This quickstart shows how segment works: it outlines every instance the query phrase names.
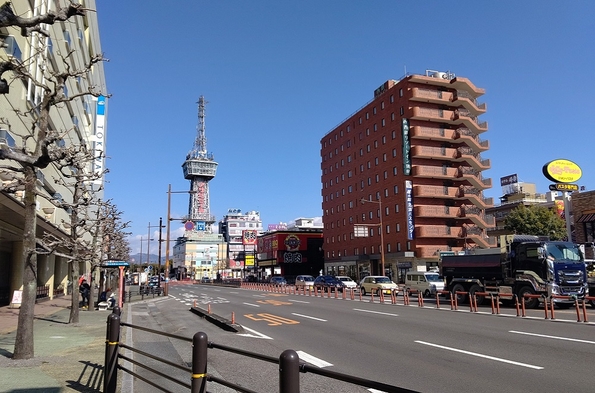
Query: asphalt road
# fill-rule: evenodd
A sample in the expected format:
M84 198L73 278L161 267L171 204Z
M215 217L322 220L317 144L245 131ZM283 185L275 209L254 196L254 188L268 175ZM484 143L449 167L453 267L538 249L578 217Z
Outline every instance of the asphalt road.
M500 311L508 315L492 315L489 306L471 314L467 306L460 306L459 311L452 311L446 301L437 310L434 303L426 300L424 307L398 305L371 303L369 297L353 301L201 285L172 287L169 297L133 309L132 322L190 337L197 331L205 331L210 341L276 357L285 349L293 349L310 364L327 369L421 392L455 392L496 390L510 392L539 391L543 392L588 391L592 388L590 366L594 352L593 325L576 321L576 310L556 310L556 320L544 320L544 310L529 310L526 318L516 317L516 309L504 308ZM259 392L278 392L278 369L276 365L241 357L223 351L209 350L209 371ZM190 346L186 343L177 343L172 339L154 340L138 335L134 343L163 354L180 363L190 363ZM367 389L303 373L300 382L302 392L363 392ZM230 319L233 311L235 321L247 329L247 334L226 333L187 311L194 304L204 309L210 306L213 313ZM149 387L136 380L134 391L152 391ZM229 391L209 384L209 391Z

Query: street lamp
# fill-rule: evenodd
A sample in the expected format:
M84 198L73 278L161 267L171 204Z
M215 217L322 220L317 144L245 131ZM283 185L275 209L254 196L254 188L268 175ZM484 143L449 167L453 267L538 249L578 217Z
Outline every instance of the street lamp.
M140 252L139 257L140 255L139 265L142 270L142 266L143 248L143 237L141 234L140 241ZM147 242L149 246L149 241L154 239L150 239L150 235L148 238L147 236ZM147 266L149 263L148 256L148 252L147 255ZM140 285L140 282L139 283Z
M171 193L186 193L193 194L198 192L196 191L171 191L171 184L169 184L167 193L168 195L167 213L166 238L166 262L165 275L166 281L165 279L164 295L168 295L169 271L169 261L170 239L170 222L173 220L170 215L171 211Z
M362 198L361 201L362 204L367 203L374 203L379 205L380 215L379 214L380 224L380 231L381 251L380 253L381 257L381 263L382 275L385 275L385 271L384 248L383 232L384 232L383 226L383 222L382 218L383 214L382 207L382 202L380 196L378 196L378 201L368 200Z

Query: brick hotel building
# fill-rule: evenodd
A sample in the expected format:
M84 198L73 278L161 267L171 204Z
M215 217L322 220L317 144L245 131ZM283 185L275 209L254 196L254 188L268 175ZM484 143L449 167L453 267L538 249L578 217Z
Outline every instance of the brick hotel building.
M482 172L490 168L490 161L481 155L489 149L489 142L479 137L489 128L478 117L486 112L486 104L476 101L485 92L469 80L450 73L427 70L425 74L407 75L398 81L389 80L374 91L374 98L321 139L321 169L325 270L328 274L348 274L358 279L367 274L383 274L381 266L384 258L385 273L398 281L406 270L429 269L437 265L441 254L495 246L495 242L487 236L486 229L494 225L493 217L485 215L485 209L494 205L492 199L484 197L484 191L492 186L491 180L483 177Z

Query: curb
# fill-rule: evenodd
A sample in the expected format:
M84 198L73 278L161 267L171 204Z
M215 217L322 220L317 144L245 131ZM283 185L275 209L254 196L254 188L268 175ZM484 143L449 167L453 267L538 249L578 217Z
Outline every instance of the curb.
M238 333L245 333L245 332L242 326L238 324L234 324L229 320L212 313L209 314L208 312L202 309L195 307L191 307L190 311L196 314L210 322L227 331Z

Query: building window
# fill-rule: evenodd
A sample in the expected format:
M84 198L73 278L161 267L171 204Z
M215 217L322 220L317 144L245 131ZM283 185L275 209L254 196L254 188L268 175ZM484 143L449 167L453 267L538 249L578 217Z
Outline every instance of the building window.
M395 119L395 113L393 113L395 112L391 113L391 121L394 121Z
M404 108L402 107L400 107L400 115L403 116L404 114Z
M364 165L362 164L360 164L360 173L363 173L364 169Z
M393 140L396 139L396 131L393 130L391 134L391 136Z
M362 122L362 117L359 117L359 123L361 126Z
M368 185L371 185L372 183L371 179L372 178L368 177Z
M393 103L394 101L394 96L392 95L390 95L390 103Z
M370 169L371 169L371 163L369 160L367 163L367 168Z
M401 89L403 88L399 89L399 97L403 97L403 89Z
M377 111L376 112L376 107L373 107L373 114L376 115Z
M379 180L379 176L380 175L376 174L375 179L376 179L376 183L380 183L379 182L380 178Z
M399 213L399 206L397 203L395 206L395 213Z
M351 178L352 176L352 172L350 169L348 172L348 178Z
M369 153L371 150L369 143L367 146L367 152Z
M395 157L397 157L397 150L395 147L392 151L392 155L393 159Z
M378 166L379 162L378 157L376 157L375 160L375 165Z
M384 176L385 181L388 177L388 172L386 171L385 170L383 174Z
M394 193L395 195L398 194L399 190L398 189L398 185L395 185L394 188Z
M382 139L382 143L383 145L386 144L386 136L383 136Z
M381 109L384 109L385 105L384 106L384 101L382 101L381 104Z
M385 152L383 155L383 162L386 162L387 160L387 156Z
M370 134L370 130L368 127L366 130L366 136L369 136Z
M367 111L365 115L366 119L367 121L369 118L369 114Z
M381 126L384 127L385 125L385 119L383 119L385 118L381 119Z
M393 167L393 175L395 175L396 176L398 172L397 167Z
M397 251L400 252L401 250L401 243L399 243L401 242L397 243Z
M408 241L407 244L407 251L410 251L411 249L411 242Z
M387 252L390 253L391 251L391 246L389 242L387 245Z
M376 139L374 142L374 148L378 148L378 142Z
M373 127L374 127L374 131L377 131L377 124L375 123Z
M360 157L363 156L364 153L363 148L360 148Z

